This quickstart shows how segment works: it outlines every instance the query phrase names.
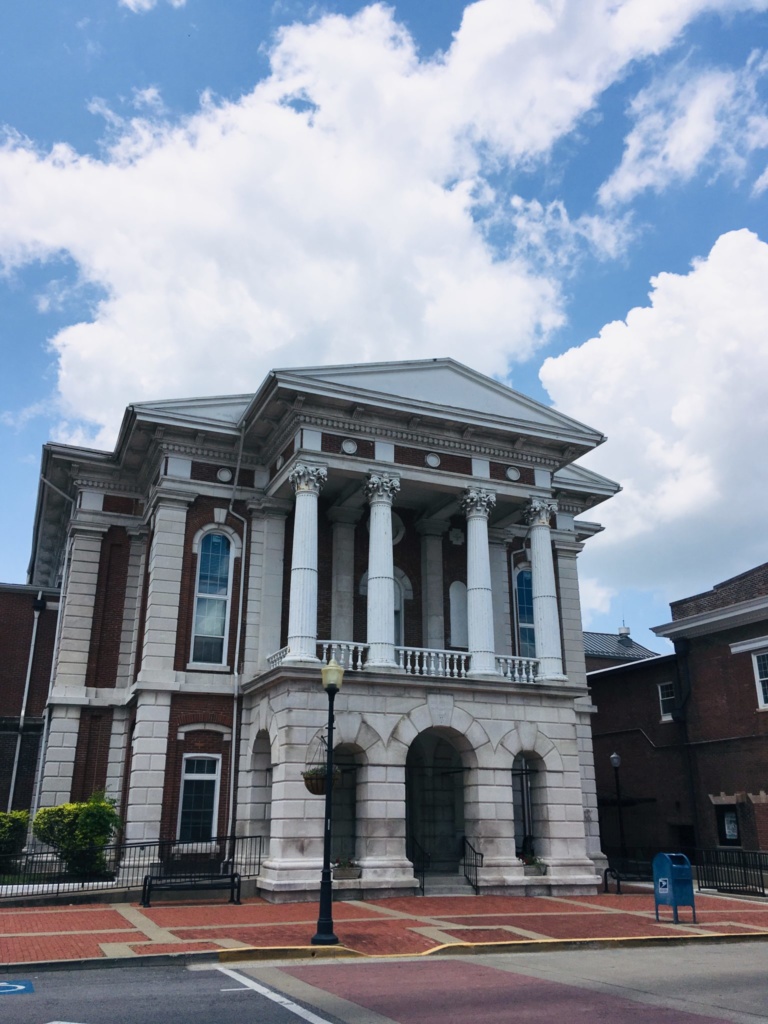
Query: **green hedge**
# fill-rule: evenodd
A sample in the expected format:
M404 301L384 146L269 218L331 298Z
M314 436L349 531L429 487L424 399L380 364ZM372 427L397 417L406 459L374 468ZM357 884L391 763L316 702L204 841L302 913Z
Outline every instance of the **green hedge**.
M78 877L103 876L107 871L107 864L103 851L122 824L115 809L115 801L105 797L104 792L96 792L85 802L64 804L38 810L33 822L33 835L40 841L54 848L65 862L68 873Z
M16 857L21 853L26 841L29 822L29 812L23 811L0 812L0 857Z

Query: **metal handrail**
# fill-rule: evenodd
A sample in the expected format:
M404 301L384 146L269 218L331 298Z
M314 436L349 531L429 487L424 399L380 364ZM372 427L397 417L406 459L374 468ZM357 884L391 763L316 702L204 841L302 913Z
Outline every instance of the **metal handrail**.
M431 863L431 855L414 837L410 837L408 843L409 851L407 855L413 864L414 873L419 880L419 886L422 897L425 893L425 875Z
M768 853L759 851L746 851L738 849L711 849L695 851L697 890L713 889L719 892L765 897L766 893L766 877L768 873Z
M479 894L479 888L478 869L483 866L483 854L475 848L465 836L463 839L463 855L464 875L469 884L473 887L475 894Z

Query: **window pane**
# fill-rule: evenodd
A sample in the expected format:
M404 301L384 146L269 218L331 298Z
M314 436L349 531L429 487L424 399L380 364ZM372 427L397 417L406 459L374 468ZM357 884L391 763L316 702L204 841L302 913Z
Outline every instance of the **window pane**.
M222 637L224 633L226 614L226 602L216 598L198 598L196 607L195 630L196 635Z
M521 626L520 631L520 656L527 658L535 658L536 654L535 635L533 627L525 626Z
M198 663L216 664L218 665L223 664L223 638L195 637L193 647L192 661Z
M661 712L662 716L671 715L675 707L675 692L673 683L663 683L658 686Z
M517 587L518 609L519 619L520 623L533 624L532 575L531 570L521 570L517 576Z
M184 841L207 840L212 837L213 816L216 788L216 780L207 780L185 779L183 784L182 808L180 817L179 840Z
M218 762L212 758L187 758L184 763L185 766L184 770L186 775L208 774L215 775Z
M200 548L200 559L198 589L198 593L205 594L213 594L226 597L228 590L229 558L230 544L227 538L219 534L209 534L203 538Z

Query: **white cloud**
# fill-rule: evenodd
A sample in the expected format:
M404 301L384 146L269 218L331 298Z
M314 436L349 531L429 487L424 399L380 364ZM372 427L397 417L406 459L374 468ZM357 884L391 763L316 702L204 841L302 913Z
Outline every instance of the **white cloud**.
M625 321L607 324L596 338L544 363L540 377L558 407L606 432L609 440L587 460L587 465L619 481L625 490L596 512L607 530L592 541L584 556L587 574L600 579L604 586L649 588L677 598L766 560L763 512L768 484L768 408L761 383L768 378L768 346L764 337L768 314L768 244L744 229L720 236L707 257L696 261L688 275L662 273L652 280L651 305L630 310Z
M511 198L512 215L511 220L515 235L513 248L516 252L550 267L567 268L578 261L587 250L601 260L614 259L623 254L633 237L630 214L615 218L584 214L571 219L563 202L558 200L544 205L537 200L526 201L520 195Z
M596 579L582 574L579 580L579 588L583 627L588 629L597 615L609 613L612 602L616 597L618 593L615 589L606 586Z
M106 444L126 402L151 397L254 388L273 365L443 355L468 359L481 371L505 375L511 361L528 357L563 319L560 292L551 270L541 271L528 254L496 252L485 231L488 171L524 166L548 153L632 62L663 51L700 12L767 8L768 0L528 0L482 0L467 7L449 52L432 60L420 60L413 41L389 8L373 5L350 17L335 15L284 29L273 46L271 74L238 102L219 102L206 95L196 116L175 125L158 116L154 95L144 93L146 116L127 121L96 100L93 109L106 118L112 147L100 161L61 144L45 155L16 137L0 149L0 269L66 252L75 261L80 281L103 295L86 322L72 324L54 336L62 417L108 427L97 439ZM566 223L572 238L618 251L621 231L598 217ZM545 233L552 233L556 210L541 210ZM153 7L152 0L123 0L136 12ZM538 218L527 209L529 230Z
M625 140L625 151L620 165L599 190L602 203L626 202L643 190L661 191L672 183L688 181L703 168L716 175L726 172L739 176L744 172L748 156L754 151L768 147L768 110L758 88L768 72L768 57L755 51L741 70L733 71L710 69L693 76L685 65L681 65L665 78L639 93L632 102L630 112L636 124Z
M157 4L159 0L118 0L119 4L126 7L135 13L144 13L154 8ZM175 8L180 8L186 5L187 0L166 0Z

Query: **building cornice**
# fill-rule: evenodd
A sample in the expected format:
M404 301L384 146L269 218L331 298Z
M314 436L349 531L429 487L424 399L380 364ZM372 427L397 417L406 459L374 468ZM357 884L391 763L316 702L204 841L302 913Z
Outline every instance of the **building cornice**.
M667 637L672 640L699 636L757 622L768 618L768 596L762 596L750 600L690 616L651 628L657 636Z

